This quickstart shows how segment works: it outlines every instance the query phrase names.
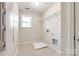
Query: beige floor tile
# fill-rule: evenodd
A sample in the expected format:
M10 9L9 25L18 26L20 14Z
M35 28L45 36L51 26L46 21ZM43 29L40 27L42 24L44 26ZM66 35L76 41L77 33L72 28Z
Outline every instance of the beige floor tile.
M37 50L35 50L33 46L31 45L33 44L23 44L25 45L20 45L19 48L17 55L18 56L59 56L59 54L55 51L49 47L44 48Z

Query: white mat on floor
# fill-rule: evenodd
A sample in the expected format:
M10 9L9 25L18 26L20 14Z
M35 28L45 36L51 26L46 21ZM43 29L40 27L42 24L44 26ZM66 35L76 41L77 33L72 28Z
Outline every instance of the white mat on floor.
M39 49L42 48L49 46L43 42L37 42L32 44L35 49Z

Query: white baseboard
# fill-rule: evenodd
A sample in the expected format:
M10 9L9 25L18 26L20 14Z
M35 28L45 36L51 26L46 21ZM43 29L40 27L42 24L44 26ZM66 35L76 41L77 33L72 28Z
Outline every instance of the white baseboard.
M38 41L31 41L29 42L20 42L19 45L28 44L36 42L40 42Z
M13 56L17 56L17 55L19 48L19 46L17 46L17 48L15 52L15 55Z
M59 52L57 53L61 55L61 51L56 48L51 46L48 44L49 47L57 52Z

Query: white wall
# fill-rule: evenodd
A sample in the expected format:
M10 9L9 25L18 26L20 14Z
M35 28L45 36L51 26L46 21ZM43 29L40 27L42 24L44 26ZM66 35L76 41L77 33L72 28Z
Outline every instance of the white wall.
M40 15L36 13L30 12L32 13L28 12L20 11L20 18L22 14L23 17L23 15L28 16L32 16L32 28L24 28L20 27L19 33L20 31L19 36L19 42L21 43L25 43L23 42L27 43L39 41L41 40L41 22L40 21L42 20L41 15ZM21 21L21 18L20 19Z
M60 10L61 12L60 8L61 10L61 6L59 2L58 3L54 3L54 5L53 5L47 9L44 13L43 18L45 18L55 13Z
M6 50L0 54L5 55L15 55L16 50L18 45L18 29L19 19L18 15L19 16L18 12L18 8L17 3L15 3L7 2L6 5Z
M59 48L56 49L55 50L59 49L61 51L61 55L63 55L63 56L68 56L71 55L72 56L74 55L74 39L73 39L74 38L74 3L67 3L67 2L66 3L61 3L61 5L59 3L57 5L55 4L55 7L53 6L51 8L49 8L49 10L46 11L44 14L43 18L44 17L44 19L46 19L46 17L50 16L52 14L55 12L61 9L61 20L59 21L61 24L60 28L59 28L61 31L60 31L60 45ZM44 23L43 23L44 25L43 25L44 27L43 28L44 28L44 33L43 34L44 34L44 37L43 37L44 41L46 41L51 46L54 47L54 46L52 46L51 40L48 40L52 38L52 37L50 33L46 33L46 31L45 31L46 29L50 28L50 25L51 25L52 28L55 29L53 28L53 24L52 24L49 22L50 19L49 19L51 17L47 18L47 20L44 20ZM54 30L54 32L56 32L56 30ZM55 19L53 19L53 22ZM56 23L56 25L59 23ZM48 25L45 25L45 24L48 24ZM49 23L50 23L50 24ZM58 29L57 29L58 30ZM52 32L53 32L53 31Z
M6 10L7 14L6 15L6 45L7 55L13 55L16 51L18 43L18 30L19 26L18 28L19 24L18 26L19 22L19 16L17 3L13 3L9 2L11 3L6 3Z
M61 19L62 19L61 24L61 55L66 55L64 56L70 55L74 55L74 4L72 3L62 3L61 6L61 16L62 14Z
M61 3L56 3L48 9L43 15L43 39L46 43L50 44L48 45L50 46L56 50L56 51L60 53L61 47ZM52 39L56 39L57 41L57 45L54 45ZM46 32L47 29L49 29L49 32ZM52 36L52 34L53 34L53 35Z

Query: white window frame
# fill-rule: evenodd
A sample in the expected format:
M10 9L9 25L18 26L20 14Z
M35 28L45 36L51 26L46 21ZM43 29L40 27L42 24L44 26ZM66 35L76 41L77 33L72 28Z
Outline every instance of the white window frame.
M32 28L32 18L33 17L29 16L22 15L21 18L20 23L20 27L23 28ZM23 21L23 18L22 17L30 18L30 21ZM29 23L30 25L30 27L26 26L22 26L23 23L27 23L25 24Z

